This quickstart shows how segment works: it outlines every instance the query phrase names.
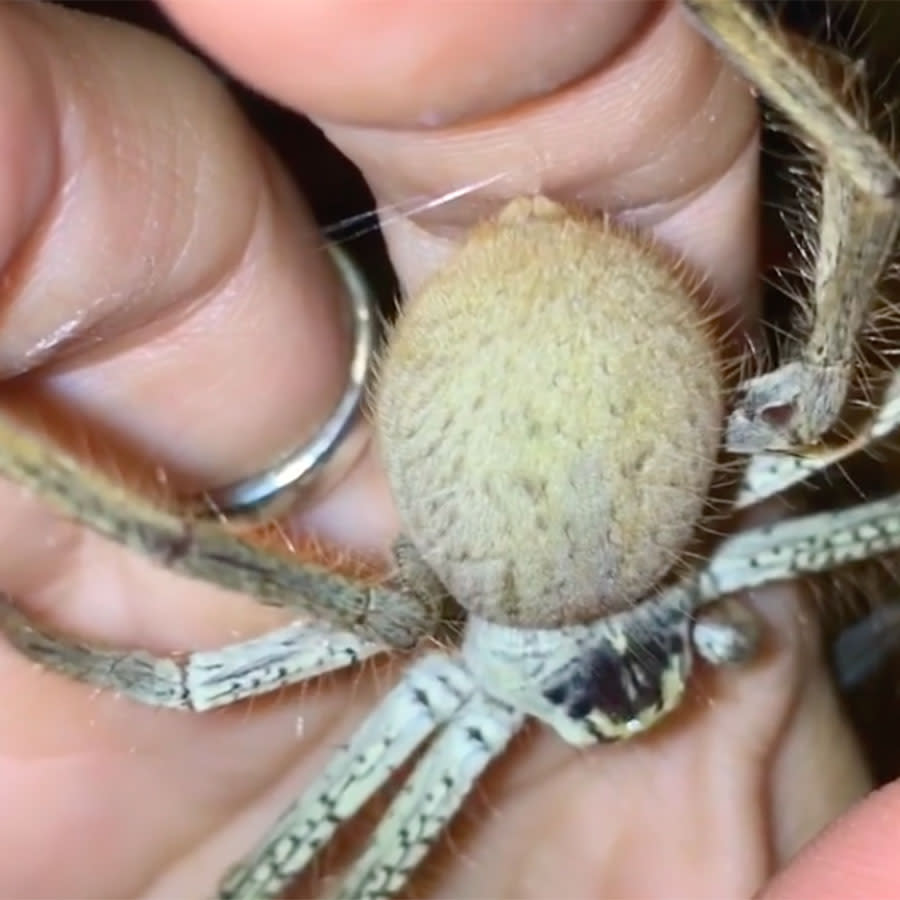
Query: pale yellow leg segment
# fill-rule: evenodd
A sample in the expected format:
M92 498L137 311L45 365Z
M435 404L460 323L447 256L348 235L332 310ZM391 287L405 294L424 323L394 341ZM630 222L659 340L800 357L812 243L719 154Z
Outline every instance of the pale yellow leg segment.
M456 714L472 694L475 685L459 661L434 654L422 659L407 670L402 680L363 723L348 744L335 755L322 773L296 802L289 807L265 837L256 851L229 873L219 891L219 900L273 900L281 895L332 837L339 827L359 810L415 752L432 733Z
M508 743L524 723L524 714L497 700L480 693L473 696L437 737L393 802L376 830L366 851L354 865L338 891L335 900L387 900L403 890L412 873L428 853L457 812L488 765L504 751Z
M262 636L214 650L193 652L177 657L159 657L140 650L121 650L85 643L33 623L6 598L0 594L0 631L22 655L48 670L149 706L202 712L231 704L357 664L387 648L349 632L338 631L322 623L295 623Z
M838 511L830 511L791 519L731 535L717 547L700 576L700 592L702 600L712 600L731 593L778 581L795 579L808 575L829 571L900 550L900 493Z
M780 452L762 453L755 456L748 462L737 501L738 508L745 508L774 496L849 458L855 454L863 452L874 442L884 438L900 426L900 372L894 374L881 406L852 439L834 447L826 448L815 454L789 454Z
M739 70L793 123L824 162L812 327L798 358L746 383L743 397L728 423L727 442L734 452L751 453L769 449L787 449L814 443L837 422L853 375L856 338L876 295L879 281L895 245L900 221L900 170L888 151L864 127L782 38L739 0L682 0L696 21Z

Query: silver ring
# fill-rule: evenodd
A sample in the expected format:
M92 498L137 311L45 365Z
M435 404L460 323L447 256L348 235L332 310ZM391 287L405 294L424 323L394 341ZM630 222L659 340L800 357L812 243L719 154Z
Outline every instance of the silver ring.
M362 409L373 364L376 338L374 297L368 283L346 253L333 243L328 248L344 284L353 342L353 353L349 368L349 380L342 396L330 416L308 443L293 451L262 472L204 493L200 501L206 514L224 518L257 520L274 517L299 503L308 504L342 479L358 460L368 443L370 433L363 420Z

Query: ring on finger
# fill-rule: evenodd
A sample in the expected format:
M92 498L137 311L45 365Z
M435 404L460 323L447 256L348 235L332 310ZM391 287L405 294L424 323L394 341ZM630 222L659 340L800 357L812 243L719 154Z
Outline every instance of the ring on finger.
M349 256L335 244L329 244L328 248L343 283L347 306L347 318L353 346L346 387L332 413L308 442L291 451L265 470L234 482L205 492L198 502L199 512L233 521L242 519L259 520L275 517L288 509L310 504L336 484L352 469L368 443L370 433L364 422L362 409L373 365L376 339L375 301L371 287Z

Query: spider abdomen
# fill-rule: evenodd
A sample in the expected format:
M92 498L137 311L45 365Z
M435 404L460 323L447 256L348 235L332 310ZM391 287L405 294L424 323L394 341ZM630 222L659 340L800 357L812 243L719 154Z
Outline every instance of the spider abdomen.
M382 452L406 535L458 601L471 612L491 621L542 628L591 620L639 601L677 562L693 536L709 493L721 441L724 407L722 366L714 336L687 279L661 251L606 220L582 217L542 197L514 200L495 218L476 229L448 265L430 279L401 315L382 365L377 402L377 422Z

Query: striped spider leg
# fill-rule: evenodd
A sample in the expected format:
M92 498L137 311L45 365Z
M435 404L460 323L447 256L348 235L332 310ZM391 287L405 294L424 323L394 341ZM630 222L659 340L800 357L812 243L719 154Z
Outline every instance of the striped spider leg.
M53 670L151 705L203 711L339 669L384 651L413 649L451 620L463 624L459 648L418 657L357 733L218 888L221 899L280 897L337 831L414 756L415 765L357 860L342 875L337 897L378 899L399 893L485 769L531 716L544 723L579 748L640 734L678 707L696 656L718 665L747 659L755 649L757 624L730 596L738 591L834 568L900 548L900 500L892 498L740 532L706 547L702 565L691 564L723 452L753 453L809 444L835 423L852 371L852 345L897 232L895 163L769 31L732 0L684 0L693 14L755 84L802 127L825 160L814 322L802 357L733 390L712 323L700 311L698 282L645 238L538 197L517 200L479 228L401 317L386 353L375 408L376 430L405 531L394 570L384 579L356 580L255 546L213 523L193 522L132 497L0 417L0 472L101 534L179 571L315 617L316 625L292 625L253 641L174 659L92 646L29 622L10 602L3 602L0 626L21 653ZM750 507L894 428L898 411L891 400L852 445L810 459L765 453L749 460L734 507ZM651 353L654 379L638 379Z
M430 653L412 664L396 686L261 842L257 851L236 867L221 887L221 898L279 897L337 831L430 737L435 736L335 896L343 898L388 897L398 892L465 799L478 777L531 715L543 720L575 747L639 735L677 706L689 680L694 654L716 666L745 660L756 650L757 624L741 605L716 601L748 588L833 568L900 547L900 511L893 497L836 513L820 513L742 532L723 542L696 576L663 592L656 600L590 625L545 630L513 628L471 617L459 654ZM0 627L23 654L48 668L152 706L205 711L357 663L385 646L330 626L295 625L220 650L193 653L180 660L88 646L36 626L7 601L0 606ZM763 492L753 496L745 479L741 507L778 493L779 483L770 477ZM784 484L793 484L793 468L784 469Z

